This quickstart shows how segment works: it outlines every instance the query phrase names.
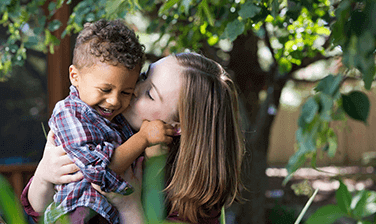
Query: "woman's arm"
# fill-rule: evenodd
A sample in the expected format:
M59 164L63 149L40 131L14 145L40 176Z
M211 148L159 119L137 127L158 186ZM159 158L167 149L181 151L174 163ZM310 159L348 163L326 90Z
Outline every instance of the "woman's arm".
M52 200L54 192L53 184L60 184L67 183L79 180L83 178L82 172L76 172L80 170L69 158L66 154L62 147L56 147L53 142L53 133L49 132L47 141L43 155L41 160L38 165L33 178L31 181L28 192L27 197L30 204L35 211L40 213L44 211L47 206Z

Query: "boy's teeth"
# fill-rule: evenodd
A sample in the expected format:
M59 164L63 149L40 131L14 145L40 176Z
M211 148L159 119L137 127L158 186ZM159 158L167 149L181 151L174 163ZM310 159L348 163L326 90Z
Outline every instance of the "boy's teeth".
M112 112L112 110L110 109L100 107L102 111L105 111L103 112L108 113Z

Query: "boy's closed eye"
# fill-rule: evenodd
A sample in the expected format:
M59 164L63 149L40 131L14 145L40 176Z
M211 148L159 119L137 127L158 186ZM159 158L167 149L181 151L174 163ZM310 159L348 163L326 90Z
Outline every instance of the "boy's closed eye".
M105 93L107 93L111 92L111 89L104 89L100 88L101 91Z
M133 92L126 92L124 91L121 93L128 96L129 95L133 95Z

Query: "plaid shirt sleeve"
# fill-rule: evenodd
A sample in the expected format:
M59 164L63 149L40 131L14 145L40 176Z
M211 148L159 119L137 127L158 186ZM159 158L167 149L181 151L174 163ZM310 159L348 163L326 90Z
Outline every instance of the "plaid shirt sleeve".
M99 185L104 192L114 192L122 194L129 194L133 192L132 187L113 171L107 167L110 162L110 159L115 149L121 142L121 137L111 134L112 130L104 122L100 120L96 114L89 110L81 109L88 107L73 105L76 103L67 104L62 101L57 104L52 116L49 121L49 125L56 137L55 142L58 145L62 145L64 149L70 157L81 170L85 179L92 183Z

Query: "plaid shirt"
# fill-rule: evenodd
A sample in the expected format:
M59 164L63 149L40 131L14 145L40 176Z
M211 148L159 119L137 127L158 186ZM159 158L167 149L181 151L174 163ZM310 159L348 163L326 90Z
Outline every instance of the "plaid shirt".
M99 115L99 113L82 101L76 88L71 85L69 96L56 104L52 115L49 121L49 125L56 137L55 142L56 145L62 145L70 158L80 169L84 176L81 181L60 185L56 185L55 189L57 192L54 196L54 201L48 207L45 212L45 222L50 223L55 221L62 215L72 211L78 207L89 207L104 217L111 223L119 223L119 214L115 207L110 204L105 197L92 188L91 183L99 185L104 192L114 192L126 195L133 192L133 188L118 175L107 167L115 148L127 140L133 133L125 119L121 114L115 117L112 122Z

